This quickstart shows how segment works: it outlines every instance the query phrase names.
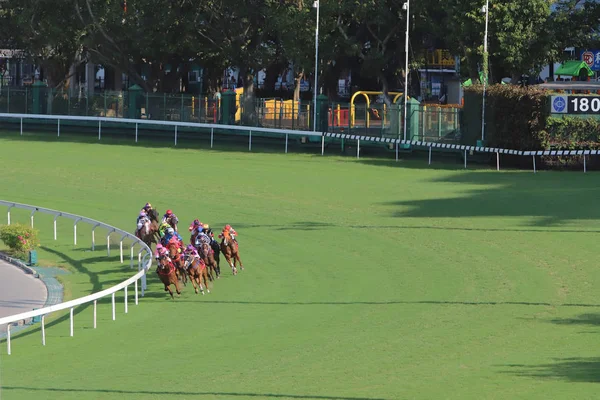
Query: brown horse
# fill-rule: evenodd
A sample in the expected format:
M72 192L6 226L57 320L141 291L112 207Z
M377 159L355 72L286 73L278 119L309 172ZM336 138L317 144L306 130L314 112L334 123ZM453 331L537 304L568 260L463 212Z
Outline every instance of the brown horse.
M145 223L139 231L138 236L147 246L151 248L153 242L154 244L158 243L157 237L158 233L158 225L155 221L151 221Z
M169 256L172 260L173 264L176 268L176 273L181 280L185 287L187 284L188 277L187 275L187 271L185 267L183 258L181 253L179 250L179 245L174 239L168 242L166 247L169 252Z
M202 283L202 279L204 282L204 286L206 289L207 293L211 293L208 287L208 271L206 265L203 260L199 257L191 255L186 255L185 260L185 265L196 294L198 293L198 287L204 296L204 291Z
M208 268L208 275L210 280L213 281L215 275L218 279L220 276L220 272L216 261L214 257L214 253L210 246L208 242L201 242L198 246L198 253Z
M174 300L173 292L170 287L171 284L175 285L176 291L179 297L181 293L178 284L178 280L175 267L168 257L160 257L158 261L157 269L157 273L161 281L164 285L164 290L168 292Z
M221 250L225 257L228 264L231 266L233 274L237 276L237 270L236 266L238 261L241 270L245 270L239 255L238 243L234 235L231 231L224 229L221 234L222 240L220 246Z

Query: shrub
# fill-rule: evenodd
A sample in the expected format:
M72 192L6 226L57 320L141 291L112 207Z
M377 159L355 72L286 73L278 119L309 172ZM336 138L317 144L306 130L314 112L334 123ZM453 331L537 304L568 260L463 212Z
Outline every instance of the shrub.
M498 85L488 86L486 97L486 138L487 146L520 150L540 150L544 148L544 139L547 135L546 127L549 111L547 92L534 87L524 87L513 85ZM465 88L465 93L470 95L465 96L465 109L469 107L480 111L476 113L471 113L472 117L470 122L476 134L471 135L475 137L480 136L481 116L481 100L483 88L480 84Z
M547 126L548 133L544 140L546 148L551 148L567 150L574 149L596 149L600 147L600 120L593 118L584 118L578 117L567 116L563 117L552 117L548 119Z
M21 224L4 225L0 226L0 240L4 242L7 245L14 256L22 258L26 257L29 251L33 250L39 246L38 231L26 225Z

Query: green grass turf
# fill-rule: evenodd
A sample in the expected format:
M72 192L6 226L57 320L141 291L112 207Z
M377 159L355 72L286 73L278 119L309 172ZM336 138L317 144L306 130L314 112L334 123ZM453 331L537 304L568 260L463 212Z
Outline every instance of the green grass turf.
M189 286L177 301L168 300L154 274L150 274L148 295L124 316L121 293L116 322L110 320L110 303L100 304L98 330L91 329L92 307L77 308L74 338L68 336L68 322L61 313L47 329L47 346L41 347L39 328L32 328L13 339L13 354L7 357L5 342L0 345L1 399L397 399L596 399L600 372L597 335L600 322L600 303L596 296L600 278L596 262L600 189L599 174L464 170L457 165L429 167L420 161L391 162L298 154L257 153L77 143L3 133L0 139L0 198L82 214L132 231L139 208L149 200L163 212L168 206L180 216L183 229L196 216L217 228L229 222L239 233L241 255L247 269L234 278L227 270L208 296L195 295ZM60 223L59 242L51 241L51 218L39 216L35 222L42 231L41 259L68 267L73 273L62 277L71 299L109 286L134 273L114 257L106 261L104 248L89 253L89 231L80 226L79 247L72 246L72 222ZM21 213L18 219L26 223L29 214Z

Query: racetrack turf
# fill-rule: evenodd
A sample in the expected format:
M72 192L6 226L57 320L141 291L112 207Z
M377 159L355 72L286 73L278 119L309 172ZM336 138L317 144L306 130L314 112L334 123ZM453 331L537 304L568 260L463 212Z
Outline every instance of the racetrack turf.
M161 211L170 208L180 217L182 230L196 217L218 229L228 222L238 231L241 256L247 269L234 278L223 262L223 277L214 284L211 295L195 295L189 285L175 302L167 297L154 273L149 274L149 290L138 306L131 304L125 316L120 293L116 321L111 321L110 298L99 306L98 329L92 329L92 307L76 308L74 337L69 337L69 323L62 313L47 328L47 346L42 346L38 326L12 338L13 355L7 356L5 342L0 343L0 382L2 399L290 399L595 399L600 378L599 332L600 302L596 297L600 277L597 266L600 174L467 170L454 165L431 168L421 161L388 162L302 154L274 154L80 143L3 133L0 137L0 198L84 215L133 231L138 210L148 200ZM113 251L107 260L104 246L89 252L90 231L81 224L77 248L72 245L72 222L59 222L59 241L52 241L52 218L38 215L35 222L43 237L39 259L70 269L74 274L62 276L69 299L114 285L134 273ZM27 223L29 214L13 211L13 217Z

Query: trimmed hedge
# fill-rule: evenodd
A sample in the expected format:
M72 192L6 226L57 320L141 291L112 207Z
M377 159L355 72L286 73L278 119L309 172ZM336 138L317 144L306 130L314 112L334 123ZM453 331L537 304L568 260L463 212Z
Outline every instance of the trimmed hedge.
M544 148L544 141L547 136L546 126L549 115L548 95L546 91L533 87L524 87L513 85L497 85L488 86L486 96L486 146L519 150L540 150ZM468 136L472 142L474 138L480 139L481 133L481 112L483 88L482 84L465 88L465 109L474 108L479 110L478 119L476 113L470 113L470 121L465 121L472 132ZM478 125L478 135L473 135ZM467 143L473 145L476 143Z
M587 118L566 116L564 117L550 117L547 121L547 133L543 138L543 144L545 148L560 149L595 149L600 148L600 120L593 118Z

